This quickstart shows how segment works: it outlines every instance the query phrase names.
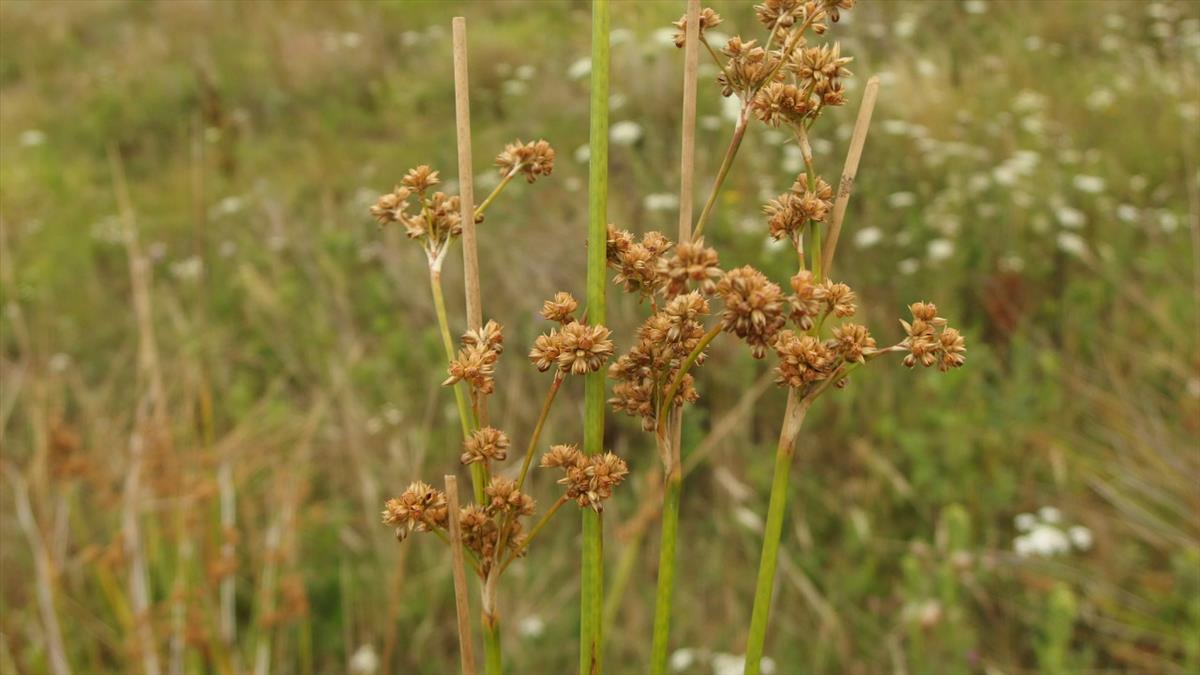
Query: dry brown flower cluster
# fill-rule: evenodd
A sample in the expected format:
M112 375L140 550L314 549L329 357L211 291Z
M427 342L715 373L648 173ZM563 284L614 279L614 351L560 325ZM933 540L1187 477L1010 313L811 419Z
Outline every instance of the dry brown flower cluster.
M418 481L411 484L400 496L387 501L383 513L383 522L396 528L395 534L398 540L404 540L412 531L429 532L446 526L448 514L447 500L444 493L423 482Z
M554 168L555 152L548 142L544 140L526 143L517 140L513 143L507 145L501 153L496 157L495 162L502 176L510 177L519 172L524 173L527 181L532 184L539 176L550 175Z
M544 372L554 366L558 366L558 373L582 375L600 370L612 355L614 348L609 329L604 326L584 324L574 319L574 312L579 304L569 293L561 292L543 304L542 314L546 319L561 323L560 327L538 337L529 354L530 359L538 370Z
M766 204L763 209L768 218L769 233L773 239L778 240L788 237L795 244L809 222L825 222L827 215L832 207L833 190L824 180L818 177L813 189L809 190L806 179L797 179L790 190L780 195Z
M710 313L709 297L720 292L723 276L715 249L705 247L703 239L676 245L659 232L647 232L638 243L633 235L609 225L607 255L609 267L617 271L613 280L629 292L651 300L652 313L639 328L633 346L610 366L608 376L616 382L609 403L618 411L641 418L644 429L651 430L658 424L659 411L679 371L704 339L705 329L701 319ZM669 405L676 406L698 399L691 374L683 374ZM704 355L702 350L693 356L694 363L703 363ZM664 298L660 307L659 294Z
M628 473L628 468L624 460L610 452L588 456L581 452L576 445L554 445L541 457L540 466L544 468L561 468L565 475L557 482L566 487L566 497L574 501L581 507L590 508L598 512L603 510L603 502L611 496L613 488L623 482Z
M943 372L962 366L965 360L965 341L957 329L948 326L945 319L938 316L936 306L931 303L918 302L910 305L910 311L913 317L912 323L900 320L908 336L901 344L910 352L904 359L904 364L911 368L918 364L927 367L935 365Z
M456 358L449 364L448 371L449 377L442 382L442 386L450 386L464 380L471 388L474 395L489 395L494 392L494 369L496 361L503 350L502 327L496 321L490 320L477 331L469 331L462 336L461 341L462 346Z
M371 213L382 226L396 221L403 226L409 239L421 239L427 253L432 259L445 249L450 240L462 233L459 198L439 191L430 193L431 188L440 183L439 172L424 164L410 170L392 192L382 195L370 209ZM416 210L410 213L410 199L415 196L417 201Z
M703 8L699 14L698 21L699 35L703 39L706 30L716 27L722 23L722 17L711 8ZM676 47L682 48L686 42L686 21L687 17L685 13L680 19L672 24L679 31L673 37Z

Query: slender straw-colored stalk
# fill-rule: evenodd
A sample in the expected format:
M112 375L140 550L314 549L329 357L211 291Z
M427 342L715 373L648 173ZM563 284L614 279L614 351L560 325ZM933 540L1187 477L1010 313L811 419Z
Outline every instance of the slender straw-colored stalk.
M66 650L55 604L53 587L54 579L53 564L49 550L33 516L27 484L15 469L9 470L9 466L5 465L5 471L12 484L17 513L17 519L33 553L35 570L35 589L44 632L49 664L53 673L67 675L72 672L66 656Z
M459 638L462 675L476 675L470 619L469 594L465 570L464 554L459 517L459 499L456 476L446 474L444 478L448 507L449 535L453 569L452 569L456 603L456 614Z
M847 206L864 146L879 87L879 76L873 76L868 80L849 146L847 157L839 185L830 226L828 239L821 254L822 266L825 276L830 272Z
M760 675L766 631L786 504L790 472L795 452L795 443L811 401L800 397L796 389L791 387L777 448L776 459L754 601L746 652L746 675Z
M655 675L664 675L666 671L673 601L679 511L682 481L681 465L682 419L683 411L681 407L671 415L667 425L666 434L656 434L659 445L669 438L670 449L660 448L660 455L672 457L664 472L663 509L660 538L660 554L656 592L651 659L651 672ZM685 40L680 167L680 209L678 225L678 241L682 243L691 240L694 191L696 97L699 54L699 26L700 0L688 0L685 18Z
M430 271L430 284L435 306L435 310L448 363L455 358L454 342L450 332L442 287L440 270L431 264ZM471 411L468 405L463 383L453 384L453 388L464 440L469 436L475 424ZM483 503L483 473L479 464L471 464L471 474L474 494L477 502Z
M464 271L467 324L469 330L478 330L482 325L482 312L476 232L470 123L469 85L465 18L460 16L452 19L452 36L455 96L456 128ZM488 418L486 398L480 398L476 406L478 424L486 426Z
M609 48L610 0L593 0L591 63L589 197L589 215L587 261L587 302L589 321L594 324L604 324L606 317L606 252L608 164ZM601 514L585 508L582 512L583 543L582 547L580 621L580 675L597 675L602 671L603 537ZM603 451L605 403L605 373L603 369L585 376L584 452L593 455Z

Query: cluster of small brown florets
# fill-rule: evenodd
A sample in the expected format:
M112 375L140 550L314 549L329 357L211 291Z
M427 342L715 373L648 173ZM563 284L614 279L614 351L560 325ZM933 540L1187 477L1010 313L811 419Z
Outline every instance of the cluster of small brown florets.
M641 418L644 429L653 430L658 422L659 407L680 369L693 351L698 348L705 332L701 319L710 313L708 297L719 293L723 276L716 251L704 245L703 239L676 245L661 233L648 231L638 243L633 235L609 225L607 240L608 266L617 272L613 280L629 292L651 300L653 312L638 329L636 342L609 367L609 377L616 381L610 403L616 410ZM691 374L686 374L680 379L671 406L677 406L698 399ZM695 357L695 363L702 363L705 356L702 351ZM665 298L661 305L658 296Z
M432 188L440 183L439 172L426 165L422 165L408 171L398 186L391 192L380 197L370 209L371 213L381 225L397 222L403 226L408 237L414 239L424 239L427 250L434 252L441 250L449 240L461 234L460 202L458 196L448 196L442 192L429 192ZM416 212L409 212L410 200L414 195L417 200Z
M487 395L494 392L494 366L503 350L503 337L501 324L490 320L479 329L466 332L461 339L461 349L448 368L449 377L443 382L443 386L451 386L460 381L466 381L477 395Z
M943 372L962 366L965 360L965 341L957 329L947 326L947 320L938 316L936 306L931 303L918 302L909 306L913 319L912 323L900 320L908 336L901 344L911 352L904 358L904 364L911 368L919 364L925 367L936 365Z
M602 325L589 325L576 320L573 314L579 304L569 293L561 292L543 304L542 314L545 318L559 323L560 327L538 337L529 354L530 359L538 370L544 372L557 365L559 375L571 374L582 375L600 370L612 355L614 350L610 329Z
M554 168L555 152L547 141L541 140L534 142L522 143L519 139L513 143L506 145L505 149L496 157L495 164L498 168L501 175L507 177L513 176L520 172L525 174L526 180L530 183L534 182L539 175L550 175Z
M653 430L658 422L658 405L688 357L698 346L706 330L700 320L709 313L709 303L699 291L693 291L670 299L661 310L652 314L638 329L637 340L627 353L620 356L609 369L608 377L616 381L609 404L617 411L641 418L644 430ZM681 380L671 405L677 406L699 399L692 375L686 373ZM694 361L698 364L703 363L705 355L702 351Z
M794 183L791 189L767 203L762 209L767 216L770 235L776 241L788 237L795 243L807 224L824 222L832 206L833 191L830 185L820 178L816 177L811 190L805 176L801 176Z
M623 482L628 473L628 468L624 460L610 452L588 456L583 453L575 445L555 445L541 457L540 466L544 468L561 468L565 475L556 482L566 488L566 497L574 501L581 507L590 508L597 512L603 511L603 502L611 496L613 488Z
M522 555L525 540L522 534L523 527L518 518L533 514L535 504L533 499L519 490L514 481L494 476L485 490L486 500L482 506L473 504L460 508L459 516L464 546L475 554L483 572L487 571L495 558L495 550L500 534L500 516L508 516L508 535L505 548L517 555ZM383 522L394 527L397 539L402 541L412 532L445 532L448 528L448 507L446 494L419 480L411 484L400 496L387 501L383 513Z
M771 33L766 45L734 35L722 48L724 62L708 44L705 31L722 23L722 17L708 7L701 11L698 36L720 68L717 80L723 96L737 95L761 121L771 126L789 125L797 128L820 113L821 107L843 105L845 100L842 79L853 75L845 66L852 60L841 56L839 44L808 47L805 32L811 29L815 34L824 34L829 27L825 20L838 21L841 11L852 8L855 0L768 0L755 6L757 18ZM679 31L674 38L676 46L681 47L686 43L686 16L673 24Z

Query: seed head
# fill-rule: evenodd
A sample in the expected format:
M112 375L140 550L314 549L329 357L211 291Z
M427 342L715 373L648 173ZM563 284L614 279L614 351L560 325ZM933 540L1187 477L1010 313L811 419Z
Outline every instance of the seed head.
M478 329L468 331L462 335L461 342L464 346L471 347L479 346L490 350L497 355L501 354L503 350L503 326L494 320L490 320Z
M776 333L782 328L785 322L783 295L779 286L770 281L760 272L749 266L729 271L719 283L716 291L724 303L722 319L724 329L744 339L750 347L755 358L763 358Z
M698 17L699 37L703 37L706 30L718 26L722 21L722 17L712 9L707 7L702 9ZM680 19L672 24L680 31L674 35L674 42L677 48L682 48L686 42L686 24L687 16L685 13Z
M446 526L448 514L446 497L444 493L423 482L418 481L411 484L400 496L387 501L383 513L383 523L396 527L396 538L403 541L411 531L427 532L437 528Z
M791 329L780 331L774 345L779 361L776 371L777 376L776 381L779 385L797 388L814 381L827 378L835 365L835 355L831 349L814 336L794 333Z
M805 0L768 0L754 7L758 20L769 30L774 30L777 26L781 28L789 28L796 22L798 18L803 17L805 9Z
M815 297L816 287L813 274L806 269L791 278L790 284L794 292L788 299L790 308L789 317L801 330L807 331L811 329L817 316L820 312L821 303Z
M439 172L426 165L421 165L408 171L402 180L403 185L419 193L423 193L432 187L440 183Z
M382 195L370 209L371 215L375 217L381 225L393 222L399 222L403 219L405 210L409 207L408 200L412 193L408 187L396 186L392 192Z
M527 516L532 514L534 510L534 500L529 496L521 492L517 487L515 481L498 476L493 476L489 484L484 490L487 501L484 509L489 513L507 513L519 516Z
M484 394L491 394L494 390L494 365L497 359L497 352L483 344L474 344L460 350L457 356L450 364L448 370L449 376L441 385L449 386L461 381L467 381L470 386L478 392Z
M613 353L614 348L609 329L601 325L589 325L578 322L564 325L558 334L558 343L559 353L557 357L557 363L562 370L578 375L598 371Z
M544 372L557 363L558 359L562 352L560 332L553 330L548 334L544 334L537 337L534 346L529 353L529 357L539 371Z
M794 59L790 66L801 84L820 96L832 90L841 91L841 79L853 75L845 66L852 61L852 57L841 57L839 43L798 50Z
M780 82L771 82L757 93L751 103L751 109L757 118L772 127L777 127L783 124L799 125L812 110L808 97L795 84Z
M508 437L501 431L489 426L474 431L464 442L464 451L459 459L462 463L468 465L474 463L492 461L501 461L507 458L507 450L510 444Z
M571 323L575 320L573 314L578 307L578 304L571 294L564 292L557 292L553 298L544 302L541 315L548 320L559 322L564 324Z
M857 324L843 324L833 328L833 333L836 344L836 352L847 362L856 362L861 363L865 362L864 353L874 350L876 346L876 342L870 335L865 326Z
M703 237L691 242L683 242L676 245L672 256L660 260L659 274L665 278L665 294L669 298L688 292L690 284L695 284L703 294L710 295L715 291L717 282L723 274L718 265L718 256L715 249L705 247Z
M533 183L539 175L550 175L553 170L555 157L555 152L547 141L541 140L534 142L522 143L519 139L513 143L508 144L502 152L496 158L495 163L503 177L523 171L528 182Z
M965 340L957 329L947 326L947 320L937 315L937 307L931 303L918 302L909 306L913 319L912 323L900 320L908 336L901 344L911 352L904 358L904 365L911 368L919 364L927 368L936 364L942 372L962 366L965 361Z
M814 288L813 298L820 302L824 302L828 310L838 317L845 317L852 316L856 311L856 295L846 284L833 282L827 279Z
M575 500L580 507L591 508L599 513L603 508L603 501L611 496L613 488L623 482L628 473L627 465L622 459L610 452L588 456L583 455L575 445L556 445L542 457L540 465L547 468L561 468L565 475L557 482L566 487L566 497Z

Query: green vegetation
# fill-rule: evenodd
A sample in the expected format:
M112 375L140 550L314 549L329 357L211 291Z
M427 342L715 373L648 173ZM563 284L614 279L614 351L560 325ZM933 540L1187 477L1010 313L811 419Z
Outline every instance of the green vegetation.
M54 668L46 615L55 616L74 672L127 672L142 665L138 636L150 626L164 669L177 657L189 672L453 672L458 662L448 551L433 538L396 544L379 519L380 504L418 475L438 476L457 460L462 433L450 390L426 263L395 226L379 230L366 208L418 162L456 174L449 18L464 13L471 23L471 93L478 196L500 179L484 159L514 137L548 139L560 152L555 172L534 190L511 185L478 229L487 302L518 359L539 331L541 300L560 288L585 298L587 191L589 4L580 2L373 3L23 2L0 2L0 444L4 473L0 501L0 671L38 674ZM881 367L813 406L790 478L766 648L775 672L1194 672L1200 665L1200 187L1200 7L1187 1L860 2L836 30L854 61L847 108L833 112L813 152L836 175L867 76L883 82L833 273L856 289L882 342L902 336L883 327L923 293L968 336L969 366L937 378ZM684 449L738 413L691 469L680 507L671 663L681 672L717 672L744 649L785 391L755 385L768 366L719 341L697 376L703 397L684 417ZM636 232L675 229L682 54L668 40L684 2L613 2L608 220ZM631 462L629 486L606 507L603 548L611 617L602 624L606 673L638 673L649 660L657 538L638 525L645 500L661 500L653 440L625 416L608 415L603 443ZM541 545L509 569L501 595L505 667L512 673L567 673L578 664L580 528L560 517L539 534ZM703 233L729 268L752 261L778 281L792 273L794 256L769 244L760 205L804 170L793 142L753 123ZM146 365L109 153L124 165L141 249L150 261L155 366ZM139 617L128 599L130 559L121 542L132 430L144 430L141 535L152 611ZM697 187L711 185L733 130L704 61L700 73ZM492 400L491 415L521 439L534 427L546 377L513 366ZM585 396L566 387L542 437L577 437ZM451 254L442 273L451 334L463 332L461 263ZM630 297L611 294L605 323L627 336L644 313ZM713 7L745 27L748 5L716 1ZM541 479L531 489L543 507L559 494ZM166 395L149 398L156 370Z

